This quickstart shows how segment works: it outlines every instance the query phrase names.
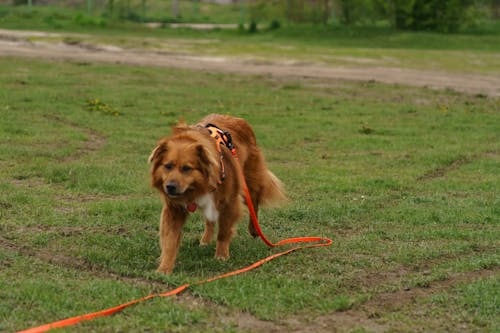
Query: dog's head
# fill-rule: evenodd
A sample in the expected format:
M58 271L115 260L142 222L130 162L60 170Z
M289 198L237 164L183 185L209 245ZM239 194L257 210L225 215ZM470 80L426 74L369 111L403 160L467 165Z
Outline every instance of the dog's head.
M169 137L160 140L150 155L149 160L152 165L151 169L152 185L156 188L171 201L178 202L192 202L198 197L214 189L217 185L220 169L218 158L218 154L213 140L201 129L193 127L189 127L183 124L179 124L173 130L173 134Z

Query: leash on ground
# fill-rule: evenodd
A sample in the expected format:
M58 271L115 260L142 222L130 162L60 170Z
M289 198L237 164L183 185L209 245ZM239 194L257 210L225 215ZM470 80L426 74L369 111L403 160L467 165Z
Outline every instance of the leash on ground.
M113 307L99 311L73 317L17 332L18 333L41 333L56 328L60 328L77 324L77 323L94 319L99 317L108 316L118 312L130 306L158 297L172 297L182 292L192 286L200 285L247 272L256 268L274 259L279 257L301 249L329 246L332 244L332 240L325 237L300 237L284 239L274 244L266 238L259 224L252 202L248 187L243 175L241 177L248 209L254 227L261 239L270 247L275 247L287 244L312 243L308 245L300 245L264 258L250 265L243 268L190 284L185 284L165 293L151 294L141 298ZM238 156L235 147L230 148L233 157L238 160Z
M204 280L199 281L192 284L185 284L177 288L165 293L151 294L142 298L138 299L113 307L99 311L85 314L50 323L18 332L19 333L39 333L46 332L52 329L65 327L77 324L83 321L88 321L99 317L108 316L121 311L128 307L148 300L153 298L162 297L172 297L182 292L192 286L204 284L250 271L274 259L288 254L295 251L308 248L328 246L332 244L332 240L327 238L317 237L301 237L297 238L292 238L281 241L273 246L295 243L321 242L313 244L297 246L281 252L272 255L258 261L246 267L227 273Z

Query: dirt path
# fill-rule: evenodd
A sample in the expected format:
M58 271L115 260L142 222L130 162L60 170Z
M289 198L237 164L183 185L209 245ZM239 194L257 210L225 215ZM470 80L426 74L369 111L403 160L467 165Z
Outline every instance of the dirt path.
M440 89L446 88L470 94L480 94L492 97L500 97L500 77L475 74L465 74L391 67L336 67L319 64L290 61L286 62L248 60L231 57L210 57L160 52L136 49L132 50L111 46L96 46L92 45L39 42L29 42L28 37L54 37L62 35L39 32L0 30L0 56L26 57L96 62L102 62L150 66L161 66L214 72L233 73L255 75L267 75L284 78L315 78L327 80L372 81L390 84L399 84Z

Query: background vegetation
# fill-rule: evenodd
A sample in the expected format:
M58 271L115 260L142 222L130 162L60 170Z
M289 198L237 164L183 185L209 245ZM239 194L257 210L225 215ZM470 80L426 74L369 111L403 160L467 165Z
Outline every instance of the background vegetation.
M318 24L330 26L376 25L389 26L399 29L447 32L494 30L495 22L500 16L500 2L496 0L239 0L218 2L214 1L186 0L75 0L71 1L51 0L2 0L0 3L30 6L53 6L81 11L92 17L99 17L103 22L118 19L142 22L189 22L234 23L254 29L260 23L271 29L276 29L283 25L298 24Z

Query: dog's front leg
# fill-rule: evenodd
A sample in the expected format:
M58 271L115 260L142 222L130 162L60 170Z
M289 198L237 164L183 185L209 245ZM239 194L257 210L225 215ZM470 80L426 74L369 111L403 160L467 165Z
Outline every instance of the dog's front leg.
M174 207L164 206L162 210L160 225L160 243L161 251L160 264L157 271L163 273L167 274L171 273L174 267L177 254L180 245L182 229L187 217L187 213L182 208Z
M225 261L225 260L229 259L229 248L232 237L233 237L235 225L240 216L239 215L239 209L234 208L228 209L224 211L221 215L219 219L219 226L217 238L215 258Z

